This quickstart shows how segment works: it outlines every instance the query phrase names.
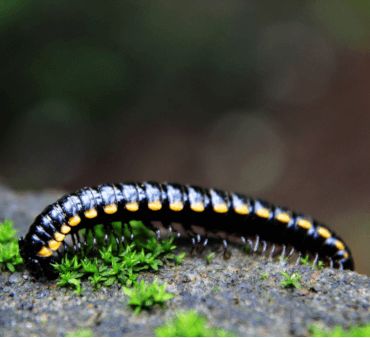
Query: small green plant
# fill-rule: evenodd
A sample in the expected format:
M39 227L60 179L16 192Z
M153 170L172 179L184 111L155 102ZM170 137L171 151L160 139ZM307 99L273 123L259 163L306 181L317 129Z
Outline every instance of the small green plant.
M251 254L253 250L253 244L252 246L250 242L247 243L249 244L245 244L243 250L245 254Z
M267 271L266 273L260 275L260 276L262 280L266 280L268 275Z
M280 256L278 258L280 262L284 261L287 262L288 261L288 257L283 258L280 254Z
M0 223L0 243L4 243L3 244L13 241L17 232L17 230L13 229L13 221L8 219L5 219L4 222Z
M174 319L170 320L164 325L155 329L155 335L161 337L173 337L177 336L188 337L199 337L220 336L220 337L233 336L225 330L218 328L207 328L207 321L205 317L199 315L195 310L191 310L186 313L178 314Z
M0 223L0 270L8 270L14 272L19 269L23 262L23 261L19 253L18 239L15 236L17 232L13 227L13 220L5 219L4 223Z
M210 254L206 256L206 260L207 264L210 264L211 263L211 259L214 254L216 253L214 252L210 253Z
M80 279L83 275L83 273L77 271L81 268L81 263L78 262L79 260L77 256L75 256L70 260L66 255L62 260L62 264L57 264L53 265L58 272L61 280L56 284L59 286L71 286L75 288L74 293L81 294L84 289L81 288L81 283Z
M76 293L82 294L81 279L88 279L97 290L103 285L110 286L114 284L122 284L126 286L130 286L135 282L140 271L150 269L157 271L164 261L177 264L183 260L185 253L175 257L172 251L176 248L172 243L173 238L158 243L143 225L139 223L133 226L135 235L133 243L124 247L117 247L113 235L108 239L109 246L105 248L104 231L100 224L95 227L96 238L98 245L102 247L97 254L94 260L83 258L75 255L70 258L66 255L61 262L53 265L59 274L61 281L57 283L60 286L69 286L74 288ZM93 249L93 237L88 233L86 255ZM113 230L121 234L121 222L113 222ZM129 234L128 230L124 237L129 238Z
M217 284L214 288L214 292L219 292L219 287Z
M130 299L129 304L135 308L135 314L139 314L142 309L150 309L153 305L157 303L163 306L164 302L174 297L174 295L170 293L166 293L165 289L167 284L165 283L160 286L159 287L157 279L156 279L153 284L146 284L143 279L140 283L136 283L133 288L129 288L123 287L124 292Z
M284 286L286 288L295 288L299 289L303 287L301 285L298 281L301 277L298 273L294 273L290 276L286 273L282 271L279 272L286 278L286 280L280 281L280 284Z
M76 331L77 332L67 332L65 336L68 337L94 337L94 336L91 330L83 328L81 328Z
M60 275L61 280L56 284L59 286L70 286L75 287L75 290L72 292L80 295L85 288L81 288L81 280L79 279L84 274L73 271L75 272L70 272L64 273Z
M312 266L313 264L313 262L310 262L310 260L309 255L305 255L307 256L303 258L301 258L301 262L303 265ZM315 267L319 270L322 270L325 266L323 261L318 261Z
M81 267L81 263L79 263L79 257L77 256L75 256L71 259L68 258L68 255L64 256L66 257L63 257L61 264L57 264L53 265L59 273L67 273L72 271L76 271Z
M311 333L313 337L369 337L370 335L370 324L366 324L368 325L360 326L356 326L352 327L348 330L344 330L341 326L335 326L332 331L328 330L325 330L321 328L317 325L312 326L310 329Z
M323 270L325 267L325 265L323 261L318 261L317 265L317 269L319 270Z
M305 265L312 266L311 262L310 261L309 255L306 255L306 257L300 259L302 264Z

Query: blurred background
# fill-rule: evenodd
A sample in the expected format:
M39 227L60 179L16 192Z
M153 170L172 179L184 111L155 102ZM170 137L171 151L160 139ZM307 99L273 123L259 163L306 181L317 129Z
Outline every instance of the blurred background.
M220 188L252 195L312 216L340 234L352 250L358 272L370 275L370 173L370 2L349 0L301 1L291 0L219 0L187 1L172 0L76 1L43 0L39 1L0 0L0 88L1 94L0 181L16 190L62 189L68 191L108 182L155 180Z

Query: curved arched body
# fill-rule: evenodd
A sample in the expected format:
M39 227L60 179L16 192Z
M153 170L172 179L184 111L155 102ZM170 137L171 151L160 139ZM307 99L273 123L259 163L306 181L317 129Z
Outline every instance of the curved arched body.
M99 223L109 224L113 221L121 221L140 220L151 229L150 221L161 221L167 229L171 222L181 223L185 230L197 233L191 226L196 225L202 228L207 233L224 232L228 235L238 235L245 242L245 238L254 238L257 242L254 246L256 250L260 241L285 246L291 246L300 253L309 252L321 259L329 259L336 267L353 270L354 264L350 251L341 239L326 227L307 216L295 213L286 208L277 207L260 200L250 198L240 194L177 184L149 182L139 183L127 182L116 184L106 184L90 188L84 188L74 193L66 195L47 207L34 221L25 237L19 239L20 253L29 270L36 275L52 275L52 270L50 265L53 261L53 252L58 251L67 234L76 234L81 228L89 228Z

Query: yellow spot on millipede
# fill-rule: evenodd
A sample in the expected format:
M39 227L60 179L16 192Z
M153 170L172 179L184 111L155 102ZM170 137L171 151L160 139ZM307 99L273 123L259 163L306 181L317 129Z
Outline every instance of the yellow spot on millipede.
M50 257L52 255L52 251L46 247L44 245L39 252L37 254L44 257Z
M54 234L54 237L57 241L62 242L64 240L65 236L65 235L56 231Z
M160 201L154 201L156 202L152 202L148 203L148 208L153 211L157 211L161 209L162 207L162 205Z
M237 206L234 208L234 211L238 214L242 215L246 215L249 214L249 210L248 205L244 204Z
M61 227L61 232L64 234L68 234L71 230L71 228L67 225L63 224Z
M228 210L227 204L225 203L220 203L216 205L213 208L213 210L217 213L226 213Z
M271 214L269 209L265 208L262 208L256 211L257 216L261 217L262 218L266 218L266 219L270 217Z
M118 208L116 204L114 203L115 204L111 204L104 207L104 212L107 214L113 214L117 212Z
M61 244L62 243L55 240L49 240L48 243L49 248L54 251L58 250L59 246L60 247Z
M340 241L338 240L336 240L335 245L335 247L339 250L344 250L345 248L344 244Z
M173 202L175 203L171 203L169 207L172 211L177 211L175 212L183 210L184 206L182 202Z
M196 212L203 212L205 208L204 209L204 204L201 202L197 202L199 203L195 203L190 206L191 209Z
M68 223L70 226L74 226L78 225L81 221L81 218L77 215L74 216L70 218L69 219Z
M347 259L349 256L347 251L346 251L343 256L343 258Z
M128 202L130 203L126 203L125 208L130 211L133 212L137 211L139 208L139 204L136 202Z
M305 219L299 219L297 223L299 227L300 227L304 229L308 230L312 227L312 223L309 221Z
M321 237L326 238L326 239L331 237L331 233L325 228L321 227L318 227L317 232Z
M289 223L291 219L291 218L288 213L281 213L277 215L276 218L279 222L285 223Z
M86 218L91 219L97 217L98 214L95 208L92 208L92 209L85 211L84 215L85 215Z

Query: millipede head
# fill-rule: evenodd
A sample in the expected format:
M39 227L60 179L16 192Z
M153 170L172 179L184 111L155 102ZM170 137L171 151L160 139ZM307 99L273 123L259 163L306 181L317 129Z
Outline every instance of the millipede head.
M55 273L54 268L49 263L56 263L52 257L38 257L35 252L31 249L30 245L27 240L22 237L21 236L18 240L19 247L19 251L24 263L26 266L28 271L34 276L38 278L44 276L50 279L56 278L57 274Z
M25 241L23 237L21 236L18 240L19 249L21 257L22 257L23 261L26 261L25 252Z

